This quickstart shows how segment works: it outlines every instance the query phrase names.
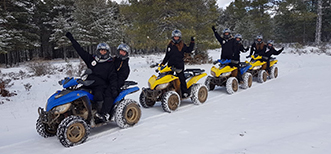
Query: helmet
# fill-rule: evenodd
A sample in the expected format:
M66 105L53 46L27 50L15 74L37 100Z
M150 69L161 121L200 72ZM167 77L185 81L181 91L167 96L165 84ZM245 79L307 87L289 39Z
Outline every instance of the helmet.
M123 61L124 60L128 58L128 55L130 51L130 47L127 45L123 43L121 44L117 47L117 50L116 55L119 59L120 57ZM122 50L126 52L126 56L125 54L124 56L120 54L120 50Z
M235 35L235 40L236 38L240 38L240 42L242 39L242 35L238 34Z
M231 34L231 30L227 28L222 31L223 33L223 37L226 39L230 38ZM225 35L225 33L230 33L227 35Z
M274 41L272 40L270 40L266 43L269 44L273 45L274 43Z
M97 58L99 59L103 59L103 60L111 58L110 57L110 48L108 44L104 43L100 43L97 45L96 54ZM100 50L106 50L107 52L106 54L102 55L101 56Z
M263 36L262 35L258 35L257 37L256 35L256 39L257 43L261 43L263 39ZM258 41L258 39L261 39L261 41Z
M171 37L173 42L175 43L179 43L181 40L182 35L180 30L176 29L173 31L172 32L172 37ZM179 37L179 39L177 40L174 39L174 37Z

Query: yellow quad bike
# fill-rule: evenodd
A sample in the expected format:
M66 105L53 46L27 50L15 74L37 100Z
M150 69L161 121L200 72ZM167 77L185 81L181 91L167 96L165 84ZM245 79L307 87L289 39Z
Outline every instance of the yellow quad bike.
M257 55L252 55L251 57L251 61L249 62L246 61L247 64L248 62L251 66L251 68L247 71L249 72L255 77L257 77L257 81L260 83L262 83L266 81L268 77L267 68L267 64L266 60L269 58L263 56ZM269 76L271 79L279 77L278 76L278 67L274 65L279 61L275 58L271 58L270 61L270 72Z
M241 63L238 61L226 59L221 59L223 60L218 60L214 62L214 65L219 63L219 67L212 66L211 71L211 76L208 76L205 81L205 84L209 90L214 90L215 86L224 86L229 94L232 94L238 91L239 87L238 78L237 80L238 71L240 71L242 75L243 81L243 82L240 87L244 89L250 88L252 84L252 80L253 78L251 73L247 72L247 71L251 66L245 62ZM230 66L233 64L238 64L242 67L238 70L238 68L234 66Z
M174 111L180 106L181 100L186 98L182 98L179 78L173 73L179 70L169 66L165 66L157 64L150 66L154 67L158 66L157 71L159 76L153 75L149 78L148 83L149 88L142 88L142 92L141 92L139 100L141 105L145 108L153 107L156 101L161 101L161 105L163 110L170 113ZM207 75L202 69L185 69L184 74L186 79L187 85L190 95L188 98L191 98L192 102L197 105L202 104L205 102L208 96L208 91L206 86L202 84L197 83L201 78Z

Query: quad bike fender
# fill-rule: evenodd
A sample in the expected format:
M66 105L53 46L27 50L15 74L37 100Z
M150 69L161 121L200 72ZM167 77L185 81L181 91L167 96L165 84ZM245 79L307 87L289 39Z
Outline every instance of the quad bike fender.
M53 107L54 107L68 103L73 101L82 97L87 97L88 99L86 100L94 100L93 99L93 95L86 91L82 90L76 90L78 91L74 91L64 94L59 93L62 91L58 91L49 98L46 105L46 112L50 111ZM88 104L90 107L91 102L89 101Z
M200 74L191 78L187 83L187 88L191 87L193 84L197 83L197 81L198 81L205 76L207 76L207 73L203 73L201 74Z
M156 86L161 84L168 83L170 82L178 79L179 78L173 75L167 75L159 79L156 79L158 78L154 75L148 80L149 86L150 84L150 89L154 90Z
M210 71L215 73L215 77L219 77L222 73L231 72L236 69L238 68L236 67L234 67L226 66L220 69L221 68L217 68L214 66L210 69L212 70Z
M270 61L270 67L274 65L279 61L277 60L272 60L274 61Z
M127 95L131 93L133 93L139 91L139 89L136 85L136 87L129 88L125 90L124 90L121 92L120 93L115 99L113 103L114 104L115 104L120 101Z
M254 61L256 62L251 62L250 65L251 65L250 69L252 69L256 66L261 66L265 64L267 62L261 61Z
M243 74L249 70L252 66L250 65L246 65L248 66L243 67L240 69L240 73Z

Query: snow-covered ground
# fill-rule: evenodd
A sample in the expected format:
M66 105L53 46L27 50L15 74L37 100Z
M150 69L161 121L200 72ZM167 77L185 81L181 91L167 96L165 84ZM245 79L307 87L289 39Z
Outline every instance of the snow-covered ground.
M63 147L55 137L45 139L38 135L35 129L35 124L38 117L37 107L45 107L47 98L57 90L62 88L56 82L64 77L64 74L49 75L41 77L26 78L22 80L15 80L13 86L8 90L15 91L18 95L9 98L10 102L1 97L5 104L0 104L0 154L27 153L41 154L72 153L115 154L161 154L166 153L217 154L312 154L331 153L331 120L330 103L331 97L330 92L331 82L329 81L331 65L331 57L323 54L287 54L291 51L286 48L286 53L278 56L279 77L262 84L255 81L250 89L245 90L241 89L233 95L228 95L224 88L218 87L213 91L209 91L209 97L205 104L197 106L192 104L189 100L185 100L177 111L170 114L163 111L159 103L148 109L142 108L142 117L138 124L131 128L121 129L112 124L92 129L89 137L85 143L69 148ZM140 56L130 58L131 73L129 79L138 82L140 88L147 87L147 81L150 76L155 73L154 69L148 68L151 62L159 62L165 55ZM209 75L212 64L205 64L201 65L189 65L185 68L204 68ZM18 68L1 69L1 73L16 72L27 69L22 66ZM211 50L210 55L215 61L219 56L218 50ZM127 96L137 101L141 91ZM30 91L26 91L23 85L28 83L32 85ZM242 61L248 53L241 55ZM205 78L198 82L204 83ZM77 63L78 59L70 61Z

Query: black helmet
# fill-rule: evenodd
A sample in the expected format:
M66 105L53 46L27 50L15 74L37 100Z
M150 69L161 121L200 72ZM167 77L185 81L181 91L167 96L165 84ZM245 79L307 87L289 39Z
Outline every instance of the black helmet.
M173 42L175 43L179 43L181 40L182 34L180 30L176 29L177 30L172 31L172 36L171 37ZM177 40L174 39L174 37L179 37L179 39Z
M127 45L123 43L121 44L117 47L117 50L116 55L119 59L120 58L123 60L127 59L129 55L130 49L131 48ZM125 54L124 56L120 54L120 50L122 50L126 52L126 56Z
M225 39L229 39L231 36L231 30L228 28L225 29L221 32L223 32L223 36ZM225 35L225 33L228 33L228 35Z
M97 60L100 59L104 60L108 60L110 57L110 48L108 44L104 43L100 43L97 45L96 54ZM100 50L106 50L107 52L106 54L102 55L101 56Z

